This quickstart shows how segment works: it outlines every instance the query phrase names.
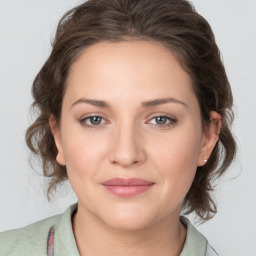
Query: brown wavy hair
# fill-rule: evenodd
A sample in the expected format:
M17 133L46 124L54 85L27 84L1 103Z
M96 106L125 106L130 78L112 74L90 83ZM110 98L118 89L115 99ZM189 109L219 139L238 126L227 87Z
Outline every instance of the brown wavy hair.
M196 95L200 105L202 120L202 124L205 125L210 122L210 111L215 111L221 114L222 118L219 139L206 165L198 167L193 183L184 200L183 209L184 213L195 212L203 221L213 217L217 209L211 194L214 189L213 180L225 172L233 160L236 150L236 144L229 128L233 119L233 113L232 109L233 101L231 89L211 27L205 19L197 13L192 4L185 0L89 0L66 13L59 22L52 46L51 54L35 78L32 89L34 101L32 107L37 110L38 116L32 125L26 131L26 141L28 146L34 154L41 158L44 177L49 177L48 196L56 189L57 185L67 179L66 167L59 165L56 161L57 149L49 125L49 117L51 113L59 122L61 113L62 101L70 68L85 48L102 41L117 42L131 40L145 40L158 42L173 52L184 70L188 72L193 82Z

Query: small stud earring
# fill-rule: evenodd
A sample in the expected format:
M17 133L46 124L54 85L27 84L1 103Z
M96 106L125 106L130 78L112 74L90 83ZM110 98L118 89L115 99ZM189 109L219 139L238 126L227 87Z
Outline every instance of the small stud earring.
M203 160L206 164L208 160L205 158L203 158Z

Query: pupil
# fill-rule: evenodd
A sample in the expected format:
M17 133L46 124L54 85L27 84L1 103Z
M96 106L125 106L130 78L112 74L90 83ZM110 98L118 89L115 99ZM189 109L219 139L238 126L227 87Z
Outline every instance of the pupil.
M96 125L100 124L102 119L103 118L99 117L95 116L96 117L90 117L90 120L91 124Z
M166 123L167 119L166 117L157 117L156 121L158 125L159 123L161 125Z

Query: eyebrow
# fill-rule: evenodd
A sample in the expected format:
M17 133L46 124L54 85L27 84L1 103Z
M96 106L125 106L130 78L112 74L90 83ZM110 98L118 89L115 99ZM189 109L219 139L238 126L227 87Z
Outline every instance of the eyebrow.
M172 98L159 98L161 99L156 99L144 102L142 104L143 107L150 107L159 105L169 103L177 103L182 105L186 107L187 107L189 106L185 103L179 100Z
M72 107L80 103L85 103L95 106L105 108L110 108L110 106L107 102L99 100L91 99L79 98L81 99L79 99L73 103L71 107Z
M146 108L164 104L169 103L177 103L182 105L188 108L188 105L185 103L179 100L172 98L159 98L161 99L156 99L148 101L142 102L142 107ZM72 107L80 103L86 103L95 106L105 108L110 108L111 106L106 102L101 100L80 98L81 99L79 99L73 103L71 107Z

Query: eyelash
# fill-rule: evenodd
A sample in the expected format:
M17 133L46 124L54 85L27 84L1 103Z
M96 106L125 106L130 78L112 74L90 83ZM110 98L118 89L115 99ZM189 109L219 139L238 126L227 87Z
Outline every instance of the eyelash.
M149 121L154 120L156 120L156 118L164 118L170 123L166 124L152 124L155 126L160 128L161 129L166 129L174 125L178 121L175 118L164 115L158 115L160 116L155 116L145 123L149 123ZM105 125L109 123L109 122L97 125L89 124L86 123L87 120L90 120L90 122L92 118L101 118L101 122L103 120L105 120L102 116L94 115L93 116L89 116L80 120L79 122L84 126L85 126L90 129L96 129L100 128Z
M154 117L150 119L150 121L155 119L156 121L156 118L164 118L169 122L166 124L162 124L164 125L158 124L153 124L153 125L162 129L165 129L170 127L174 125L175 125L176 121L177 123L177 119L175 119L175 118L163 115L158 115L160 116L154 116ZM147 123L149 123L148 121Z
M85 126L90 129L95 129L100 128L104 125L108 123L96 125L90 124L90 125L86 123L86 120L89 120L96 117L97 118L101 118L101 120L105 120L102 116L96 115L91 115L93 116L89 116L80 120L79 122L84 126Z

